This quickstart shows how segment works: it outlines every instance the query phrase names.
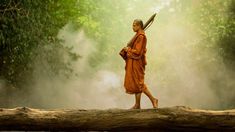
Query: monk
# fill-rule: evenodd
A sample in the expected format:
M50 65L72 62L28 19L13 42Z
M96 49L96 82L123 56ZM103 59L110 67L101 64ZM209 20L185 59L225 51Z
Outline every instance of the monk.
M145 33L143 29L143 24L142 20L138 19L135 19L132 26L133 26L133 31L137 33L135 35L131 42L131 44L126 47L125 47L121 50L124 50L126 54L122 56L124 59L126 64L125 67L125 73L124 86L127 94L135 94L135 102L134 106L129 109L141 109L140 103L141 97L142 92L147 95L151 102L153 106L153 108L158 108L158 99L157 99L151 94L146 85L144 82L145 68L146 63L147 65L146 58L146 50L147 39Z

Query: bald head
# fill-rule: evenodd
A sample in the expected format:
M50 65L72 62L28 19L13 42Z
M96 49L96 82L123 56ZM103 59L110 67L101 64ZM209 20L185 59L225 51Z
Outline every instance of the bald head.
M136 22L139 26L140 24L140 26L143 30L143 25L144 27L143 22L141 19L135 19L134 22Z
M143 30L143 25L144 27L143 22L141 19L135 19L133 23L133 30L134 32L138 32L139 30Z

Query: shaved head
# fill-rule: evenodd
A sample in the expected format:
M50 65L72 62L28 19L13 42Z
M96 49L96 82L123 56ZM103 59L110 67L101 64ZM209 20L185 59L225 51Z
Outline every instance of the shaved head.
M143 26L143 21L140 19L135 19L134 22L136 22L139 26L140 24L140 26L143 30L144 24Z

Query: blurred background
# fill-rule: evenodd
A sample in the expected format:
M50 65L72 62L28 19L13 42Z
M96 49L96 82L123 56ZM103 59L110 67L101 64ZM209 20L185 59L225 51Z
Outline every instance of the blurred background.
M146 22L153 13L157 13L154 23L146 30L147 40L147 63L145 75L145 81L149 89L155 97L159 99L159 107L168 107L182 105L203 109L230 109L235 108L235 13L235 0L125 0L33 0L1 0L0 9L0 107L12 108L13 107L24 106L36 108L68 108L91 109L126 108L130 108L134 103L134 95L126 94L123 85L125 72L124 68L125 64L118 53L133 36L132 25L133 20L138 18ZM142 93L141 108L152 108L151 101Z

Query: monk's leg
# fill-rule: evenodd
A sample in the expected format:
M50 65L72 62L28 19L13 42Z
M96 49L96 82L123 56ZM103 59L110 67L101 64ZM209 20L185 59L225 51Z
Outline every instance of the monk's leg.
M144 87L146 87L143 91L149 98L151 100L153 107L154 108L158 108L158 99L154 98L152 94L150 92L146 86Z
M141 93L136 93L135 96L135 102L136 100L135 105L130 109L140 109L141 108L140 105L141 97Z
M136 105L139 109L140 107L141 95L141 93L137 93L136 95L135 93L136 99Z

